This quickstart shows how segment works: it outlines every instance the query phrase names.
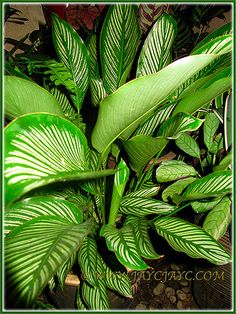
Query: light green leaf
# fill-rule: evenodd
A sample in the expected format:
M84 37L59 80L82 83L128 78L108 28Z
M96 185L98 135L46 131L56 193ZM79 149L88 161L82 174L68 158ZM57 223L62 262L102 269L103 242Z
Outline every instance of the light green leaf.
M57 278L60 285L62 289L63 289L66 277L67 277L68 273L72 268L74 265L76 260L77 252L74 252L69 259L64 262L64 264L62 264L57 272Z
M149 198L157 195L160 189L160 186L158 185L153 184L149 186L151 187L143 187L140 189L136 191L131 192L125 195L125 197L144 197Z
M53 197L47 196L39 196L37 197L29 198L22 201L19 201L10 206L5 212L4 224L5 230L4 229L5 235L11 231L15 228L31 219L45 215L56 216L63 218L65 218L72 223L83 223L83 216L82 211L73 204L65 200Z
M208 233L215 239L217 240L224 236L224 235L227 230L231 220L230 206L231 204L229 197L224 197L210 212L206 217L203 224L203 229Z
M107 292L106 286L104 281L100 280L99 283L99 287L95 286L92 286L84 281L82 284L82 296L85 302L90 310L107 310L111 307L109 307Z
M205 117L205 121L203 126L204 136L204 142L206 146L211 153L212 150L213 143L214 139L214 136L219 126L219 122L220 123L218 118L215 114L216 113L211 113L206 114Z
M176 145L184 152L189 155L193 157L200 158L200 149L196 140L188 134L186 133L182 133L175 141Z
M191 53L192 55L205 54L225 54L232 51L232 34L228 34L230 35L226 35L220 36L211 40L211 41L206 43L197 49L195 48L193 52Z
M93 105L96 106L98 106L100 103L107 95L106 91L104 87L103 82L101 79L91 79L90 84L91 96Z
M89 53L90 59L90 70L91 78L96 79L100 78L99 77L99 68L98 64L97 47L97 38L96 34L92 33L93 34L90 34L86 40L85 44Z
M153 157L159 152L161 152L164 148L167 145L168 141L166 138L160 137L154 137L143 135L137 135L126 141L122 142L125 149L129 157L130 163L131 168L136 172L140 172L151 159Z
M157 259L161 257L155 252L155 251L152 245L148 232L148 222L146 219L133 216L130 215L126 217L125 225L129 224L133 226L137 239L137 245L139 252L140 255L145 258L150 259Z
M230 167L231 169L232 159L232 151L230 151L220 162L218 165L213 168L215 172L216 171L226 170Z
M120 208L120 212L127 215L133 215L139 217L143 217L150 214L160 214L164 215L172 212L177 208L174 206L155 199L144 197L140 197L134 196L134 197L127 195L121 199Z
M203 213L208 211L214 208L221 200L221 198L215 198L217 199L210 200L204 201L206 202L198 201L193 201L192 200L191 205L193 209L196 213Z
M89 85L90 77L90 62L88 52L85 45L80 37L76 31L66 22L58 17L58 16L54 14L52 15L53 41L56 51L59 59L67 68L70 72L73 78L74 83L77 87L76 92L76 98L75 102L78 110L81 108L87 89Z
M111 5L108 11L102 28L100 39L100 52L102 72L102 77L107 94L114 92L117 88L125 83L130 71L136 53L141 32L139 26L137 16L137 7L129 4L124 4L120 5Z
M172 200L174 200L174 197L173 197L175 194L180 195L187 186L196 180L197 179L193 177L189 177L187 178L181 179L173 183L166 188L162 193L162 198L164 202L168 202L168 198L170 198Z
M112 272L110 268L107 267L106 270L106 286L110 289L117 292L121 295L128 298L132 298L132 290L130 278L129 279L128 275L122 272Z
M32 189L54 182L69 180L94 179L106 175L114 174L116 172L112 169L94 172L89 170L85 156L88 148L86 139L84 135L78 128L68 121L55 115L47 114L30 114L18 118L8 125L5 129L5 190L6 196L5 201L7 205Z
M28 113L39 112L46 112L56 114L63 117L64 115L62 110L60 106L55 97L46 90L35 83L28 80L13 76L4 76L4 99L5 113L7 118L12 119Z
M224 136L225 148L227 151L232 144L232 134L233 118L232 120L233 114L233 107L232 98L232 94L229 94L226 99L225 103L224 116Z
M113 225L104 225L101 230L100 233L101 236L105 237L108 249L114 252L119 262L129 269L134 270L144 270L148 267L144 261L143 261L138 252L137 242L134 230L129 224L125 226L120 229L116 229Z
M158 182L168 182L172 181L186 177L192 176L196 176L197 175L197 171L190 165L188 165L182 161L176 160L172 160L170 161L163 161L160 166L156 169L156 178Z
M51 277L59 268L79 247L84 239L90 231L92 226L90 220L83 224L78 224L72 223L66 219L53 216L42 216L33 219L16 228L6 237L5 244L5 260L6 282L6 291L7 299L10 303L11 307L17 306L18 308L29 306L42 291Z
M103 99L99 107L98 119L92 134L92 145L100 152L106 153L105 152L116 138L122 135L122 139L126 140L138 125L153 114L153 113L168 96L172 94L175 90L191 77L215 59L218 55L198 55L180 59L174 62L155 74L142 77L133 80L121 87L114 93Z
M226 252L222 245L219 243L201 228L197 226L179 218L173 217L160 217L155 222L155 226L158 234L166 239L170 246L177 251L182 252L188 255L193 258L203 258L214 264L219 265L223 265L230 262L231 258L228 252Z
M170 62L171 58L171 51L174 40L176 36L176 27L177 29L176 21L168 14L164 13L157 21L153 26L148 35L145 41L140 54L138 61L137 71L136 78L144 75L154 74L166 66Z

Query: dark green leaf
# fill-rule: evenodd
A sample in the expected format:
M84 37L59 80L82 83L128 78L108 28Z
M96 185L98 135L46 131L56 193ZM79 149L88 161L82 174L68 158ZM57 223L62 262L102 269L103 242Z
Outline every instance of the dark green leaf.
M175 141L176 145L184 152L189 155L196 158L200 158L200 149L196 140L188 134L186 133L182 133Z

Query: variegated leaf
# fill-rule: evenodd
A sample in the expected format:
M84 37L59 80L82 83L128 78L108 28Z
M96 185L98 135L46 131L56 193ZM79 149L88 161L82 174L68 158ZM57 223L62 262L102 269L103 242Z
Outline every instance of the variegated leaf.
M98 106L100 103L107 95L106 91L104 87L103 81L100 79L91 79L90 84L91 94L92 102L94 106Z
M188 134L186 133L182 133L175 141L176 145L184 152L189 155L196 158L200 158L200 149L196 140Z
M161 15L153 26L146 39L143 46L139 57L136 76L137 77L156 73L167 65L171 62L171 51L172 45L176 35L176 22L169 14L163 13L165 14Z
M232 51L232 34L228 34L228 35L219 36L219 37L213 39L209 42L202 46L197 49L194 49L194 52L193 50L192 55L203 54L225 54Z
M131 198L138 197L144 197L149 198L157 195L160 189L160 186L158 185L154 185L154 184L149 187L143 187L143 188L136 191L130 192L125 195L125 197L133 197Z
M72 268L75 263L76 260L77 252L74 252L69 259L65 261L63 265L62 264L57 272L57 278L61 287L63 288L64 286L65 280L68 273Z
M105 237L108 249L114 252L119 262L129 269L134 270L142 270L147 269L148 266L146 264L139 255L138 250L136 237L132 226L128 225L125 226L120 229L116 229L113 225L106 225L101 228L100 235Z
M158 234L166 239L170 246L177 251L182 252L188 255L193 258L202 258L206 259L210 262L217 265L223 265L229 263L231 260L229 253L225 250L221 244L219 243L201 228L182 219L174 217L162 217L155 220L155 226Z
M107 310L110 308L108 300L107 292L105 284L105 282L100 280L99 282L99 286L92 286L85 281L82 284L82 297L87 305L89 310Z
M120 272L112 272L110 268L106 267L106 286L110 289L117 292L121 295L128 298L132 298L132 290L131 283L130 279L127 274Z

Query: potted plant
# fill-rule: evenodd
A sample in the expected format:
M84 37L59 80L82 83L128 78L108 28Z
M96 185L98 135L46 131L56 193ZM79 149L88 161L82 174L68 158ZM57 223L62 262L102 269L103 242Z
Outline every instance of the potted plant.
M143 42L137 16L137 5L111 5L108 10L100 32L91 33L85 43L71 26L54 14L52 18L52 36L57 58L41 58L36 54L23 55L17 62L10 60L7 64L7 75L4 80L5 92L5 112L7 120L13 120L5 127L5 170L5 246L6 308L36 308L40 306L37 299L48 285L52 290L57 283L62 286L69 271L75 266L80 281L75 302L79 309L109 309L108 288L126 297L133 297L128 272L148 269L147 259L159 259L160 255L154 249L149 234L149 228L155 230L157 236L163 237L172 248L193 258L205 259L216 266L231 262L231 256L218 241L227 229L230 222L231 190L232 186L229 114L230 108L227 101L231 86L231 61L232 37L230 24L221 27L198 43L187 57L172 60L172 50L177 31L176 20L166 12L158 18ZM202 228L194 223L195 213L209 211ZM98 110L95 126L83 123ZM186 211L191 212L190 219L183 216ZM211 217L214 212L217 220L213 223Z

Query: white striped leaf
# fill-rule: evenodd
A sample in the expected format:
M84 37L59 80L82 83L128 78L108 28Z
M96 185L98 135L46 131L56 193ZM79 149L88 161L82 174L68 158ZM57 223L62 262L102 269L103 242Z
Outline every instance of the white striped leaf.
M92 79L98 79L99 77L99 68L98 64L97 47L97 38L96 34L92 33L93 34L89 35L85 42L85 44L89 53L90 57L90 74Z
M197 180L188 186L182 196L182 200L196 200L204 198L215 197L219 197L220 195L224 195L228 194L232 192L232 175L231 171L225 170L227 171L220 171L214 172L202 178Z
M157 195L160 189L160 186L152 184L150 187L141 187L143 188L136 191L132 192L126 194L125 197L145 197L147 198L152 197Z
M65 218L72 223L83 223L83 215L81 210L73 204L65 200L53 197L47 196L39 196L37 197L29 198L22 201L19 201L10 206L5 212L4 223L5 231L4 229L5 234L9 233L15 228L34 218L47 215L52 216L57 216L63 218Z
M121 87L114 93L108 96L100 103L98 117L95 127L92 134L92 145L100 152L105 153L116 138L121 136L124 141L129 137L140 123L150 117L155 110L159 107L162 102L180 86L195 74L217 58L217 55L197 55L180 59L174 62L155 74L142 77L133 80Z
M72 223L66 219L53 216L42 216L33 219L16 228L6 237L5 244L5 260L6 282L6 290L7 300L11 306L24 307L29 306L42 291L51 277L57 272L59 268L80 246L92 227L90 220L83 224Z
M164 13L156 22L148 34L141 51L138 62L136 77L139 77L145 75L153 74L164 68L167 64L171 62L171 51L174 40L176 36L176 21L168 14Z
M104 87L103 82L101 79L91 79L90 84L91 96L93 105L96 106L98 106L100 103L107 95L106 91Z
M5 130L5 183L6 205L15 200L27 192L35 188L54 182L67 180L92 179L110 173L114 173L114 170L107 170L95 172L89 171L87 162L85 157L87 150L87 141L84 135L75 125L64 119L54 115L41 113L43 114L31 114L20 117L7 126Z
M132 215L139 217L143 217L150 214L160 214L164 215L172 212L177 208L174 206L169 204L155 199L143 197L131 197L128 195L121 199L120 208L120 212L127 215L131 214Z
M162 124L157 133L158 136L167 137L165 138L172 139L176 139L183 133L197 130L202 124L204 120L199 119L192 116L183 112L179 112L179 113L173 116L169 118Z
M193 166L187 164L182 161L178 160L173 160L169 161L163 161L160 166L156 169L156 178L158 182L168 182L176 180L182 178L191 176L195 176L197 175L197 171L193 168Z
M190 54L194 55L201 54L225 54L232 51L232 34L228 34L228 35L219 36L219 37L213 39L197 49L193 49L195 50Z
M204 201L206 202L200 201L192 201L191 204L192 209L197 213L203 213L209 211L215 207L221 200L223 198L215 198L215 199Z
M58 17L57 15L53 14L52 16L53 38L53 42L59 59L67 68L70 72L73 78L74 83L77 87L76 90L75 103L78 110L81 108L87 89L89 85L90 77L90 62L88 52L86 47L82 40L76 31L66 22Z
M105 282L101 280L99 282L99 287L95 286L96 287L92 286L85 281L82 284L82 297L88 307L89 310L107 310L110 308L108 300L107 292L105 284Z
M132 290L131 283L130 279L127 274L120 272L113 272L110 268L106 267L106 284L107 288L108 288L119 293L121 295L128 298L132 298Z
M220 243L219 243L206 232L201 228L182 219L174 217L162 217L155 220L155 226L158 234L166 239L170 246L177 251L182 252L188 255L193 258L203 258L214 264L219 265L223 265L230 262L231 258L229 254Z
M54 96L50 94L47 90L41 87L35 83L28 80L17 77L11 76L5 76L4 81L4 101L5 113L7 118L12 119L28 113L39 112L44 112L56 114L63 117L64 115L59 103Z
M229 198L230 197L224 197L208 214L205 219L203 225L203 229L213 237L213 238L217 240L224 236L224 235L228 228L231 221L231 217L230 208L231 202Z
M118 260L122 264L127 268L133 270L144 270L148 268L146 264L142 259L138 252L137 241L134 231L131 225L127 225L118 230L114 226L110 225L105 225L101 228L100 235L105 237L108 249L114 252Z
M72 268L74 265L76 260L77 252L76 252L72 254L70 258L65 261L64 264L62 264L56 274L58 281L62 289L64 286L65 280L68 273Z
M173 202L174 200L174 196L175 194L180 195L187 186L196 180L197 179L193 177L189 177L187 178L181 179L173 183L166 188L162 193L162 198L164 202L168 202L169 197Z
M176 145L184 152L189 155L196 158L200 158L200 149L196 140L187 133L182 133L175 141Z
M218 118L215 113L211 112L205 115L205 120L203 126L204 143L209 151L212 152L213 144L214 140L214 136L219 126L220 122Z
M146 219L133 216L130 215L126 217L125 225L129 224L133 226L137 239L137 245L139 252L140 255L145 258L150 259L157 259L161 257L155 252L148 233L148 222Z
M100 50L102 73L102 77L104 84L104 86L108 94L114 92L117 88L125 83L130 71L137 49L140 36L140 30L137 17L137 9L135 6L128 4L124 4L120 5L112 5L108 10L102 29L100 37Z

